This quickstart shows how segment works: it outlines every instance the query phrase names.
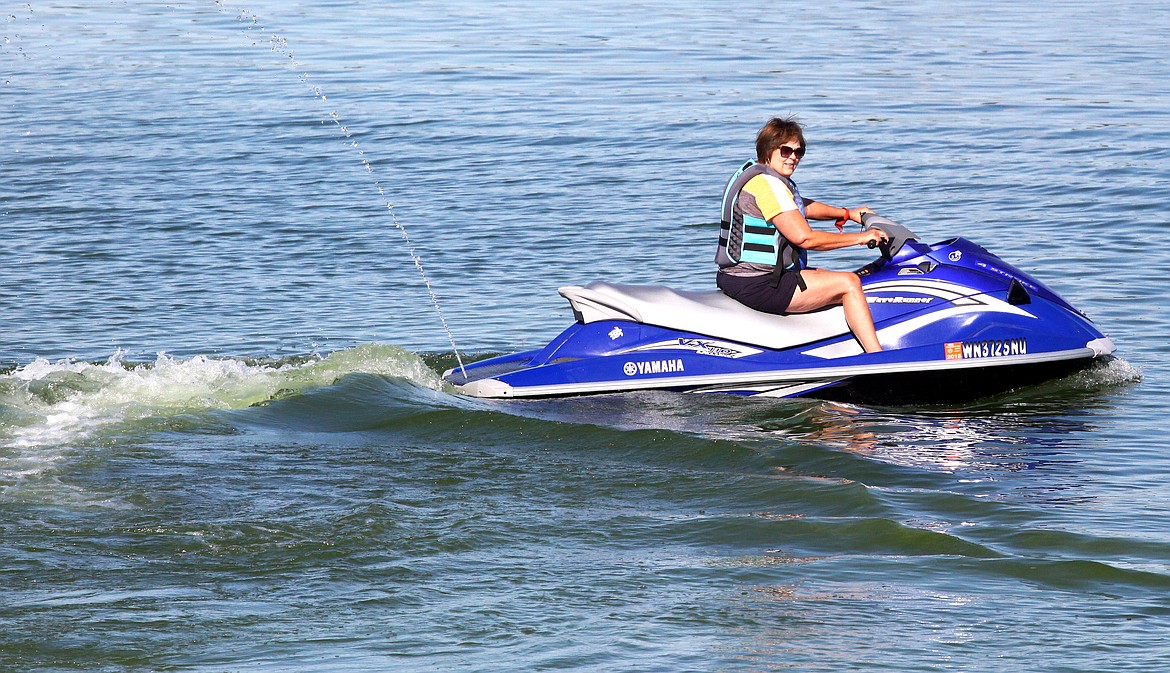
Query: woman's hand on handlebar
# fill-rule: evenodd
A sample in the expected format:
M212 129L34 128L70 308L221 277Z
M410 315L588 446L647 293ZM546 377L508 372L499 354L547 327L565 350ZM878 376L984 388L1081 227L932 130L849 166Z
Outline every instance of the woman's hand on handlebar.
M858 234L859 238L858 245L864 245L872 249L878 245L889 240L888 235L880 229L874 228Z
M862 215L868 213L874 213L874 211L868 206L863 205L854 209L848 209L849 219L852 221L860 224L862 221Z

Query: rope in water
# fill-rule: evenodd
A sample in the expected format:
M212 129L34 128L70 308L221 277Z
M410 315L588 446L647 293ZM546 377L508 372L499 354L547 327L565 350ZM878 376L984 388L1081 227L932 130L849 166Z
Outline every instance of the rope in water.
M342 133L370 176L385 206L394 226L398 231L406 246L409 254L422 279L446 335L451 345L461 373L466 374L463 362L451 331L442 310L437 296L426 273L420 256L417 252L404 225L399 221L395 214L393 204L366 154L343 121L336 109L330 109L328 116ZM291 68L301 73L300 78L318 100L328 105L328 98L319 86L311 82L309 74L296 59L287 40L273 33L269 35L267 42L271 50L285 56ZM241 9L236 17L239 22L252 24L245 31L268 32L260 22L258 15L246 9ZM227 11L226 0L215 0L215 5L222 11ZM259 45L261 41L253 41L253 45Z

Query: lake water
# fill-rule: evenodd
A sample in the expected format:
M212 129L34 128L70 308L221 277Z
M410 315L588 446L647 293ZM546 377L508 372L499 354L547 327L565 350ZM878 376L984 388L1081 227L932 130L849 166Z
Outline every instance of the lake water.
M1170 258L1170 6L1163 2L942 2L905 5L839 0L798 7L679 2L138 2L11 2L0 15L0 616L0 670L121 671L1156 671L1170 662L1170 570L1166 270ZM839 205L867 204L935 241L962 234L1046 281L1094 319L1119 345L1113 363L1064 380L959 407L883 408L656 393L516 403L463 399L444 387L438 373L456 362L541 345L573 319L556 287L599 279L711 289L718 201L726 176L751 153L755 130L771 115L798 114L810 145L797 177L805 194ZM852 269L868 257L863 250L816 254L818 265Z

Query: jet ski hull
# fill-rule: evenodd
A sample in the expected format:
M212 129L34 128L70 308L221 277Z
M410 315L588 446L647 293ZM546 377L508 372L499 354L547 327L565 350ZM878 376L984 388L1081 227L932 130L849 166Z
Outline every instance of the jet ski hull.
M849 331L840 306L811 314L779 316L755 312L716 292L683 292L657 286L626 286L597 283L560 290L570 301L578 321L541 349L492 358L444 374L465 395L504 398L543 397L655 390L791 397L806 396L862 403L906 404L963 402L1072 373L1112 354L1115 346L1091 321L1045 285L964 239L954 239L930 246L909 242L889 261L860 271L884 352L866 355Z

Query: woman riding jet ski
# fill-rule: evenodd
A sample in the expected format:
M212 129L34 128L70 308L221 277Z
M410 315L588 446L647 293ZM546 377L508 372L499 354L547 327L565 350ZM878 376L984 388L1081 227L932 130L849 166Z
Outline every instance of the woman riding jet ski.
M719 291L689 292L658 286L617 285L599 282L559 289L571 304L576 322L541 349L492 358L443 374L464 394L483 397L543 397L653 389L783 397L809 396L846 401L883 404L961 402L1071 373L1113 353L1114 345L1087 317L1042 283L966 239L954 238L927 246L906 228L863 207L848 211L801 199L789 176L805 146L802 137L780 132L779 143L756 148L769 161L745 165L726 189L719 247ZM880 247L881 256L853 274L807 269L804 248L828 250L856 244ZM863 234L829 234L810 230L804 215L828 220L844 211L844 220L861 220Z
M758 133L756 141L757 162L748 162L732 177L724 191L720 235L716 261L720 267L716 283L725 293L749 307L772 314L805 313L832 305L843 305L846 321L867 352L881 351L864 293L856 274L807 268L807 250L831 250L856 245L874 246L884 240L881 229L871 229L858 234L845 234L842 226L849 220L860 222L863 214L873 212L866 206L850 210L803 199L792 177L807 148L801 126L793 119L772 118ZM838 233L817 232L809 227L808 218L837 220Z

